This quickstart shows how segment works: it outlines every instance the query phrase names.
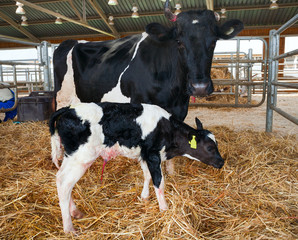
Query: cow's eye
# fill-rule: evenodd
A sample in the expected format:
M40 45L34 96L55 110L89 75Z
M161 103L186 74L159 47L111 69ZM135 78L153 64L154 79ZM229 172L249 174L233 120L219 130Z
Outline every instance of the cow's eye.
M184 48L184 47L183 43L179 40L176 40L179 48Z
M208 145L207 150L208 152L212 152L213 151L213 147L209 146Z

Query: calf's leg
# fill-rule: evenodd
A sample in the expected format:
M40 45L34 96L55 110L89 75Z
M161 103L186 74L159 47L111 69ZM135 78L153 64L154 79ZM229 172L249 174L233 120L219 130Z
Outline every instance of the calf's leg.
M58 191L59 203L61 210L63 222L63 228L65 233L74 232L75 230L72 223L71 219L71 215L75 217L81 217L80 215L82 214L76 207L71 197L71 193L74 186L79 179L80 179L91 164L86 164L79 162L77 158L71 157L65 157L63 161L62 165L58 172L56 176L57 190Z
M167 210L168 208L165 198L164 193L164 180L161 168L161 161L159 155L150 155L147 161L148 166L152 179L154 185L155 191L159 204L159 206L160 210Z
M139 159L140 163L140 164L144 174L144 182L143 189L141 194L141 198L144 200L148 199L149 197L149 186L151 178L151 175L147 165L146 161L145 161L141 159L140 160Z
M166 169L169 175L174 175L174 163L173 159L170 159L166 161Z

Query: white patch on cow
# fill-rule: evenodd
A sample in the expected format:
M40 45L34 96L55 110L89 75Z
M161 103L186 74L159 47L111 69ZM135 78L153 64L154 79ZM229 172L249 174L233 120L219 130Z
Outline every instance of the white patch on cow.
M133 159L138 159L141 153L141 148L139 146L130 148L123 146L121 146L120 155Z
M165 146L160 150L160 155L161 161L166 161L167 159L166 155Z
M127 70L130 66L130 63L122 72L119 76L117 85L109 92L105 94L101 100L101 102L130 102L130 98L127 97L122 94L121 89L121 80L123 75ZM140 44L143 40L145 40L148 35L145 31L142 35L142 37L138 43L137 43L132 57L130 62L132 62L136 55L138 51Z
M192 24L198 24L199 22L199 20L198 19L194 19L192 22Z
M216 143L216 141L215 136L211 133L210 133L206 136L208 137Z
M71 105L70 109L71 108L74 108L78 117L80 117L83 121L87 120L92 124L98 124L98 123L101 119L103 115L103 112L101 107L94 103L79 103L76 105Z
M196 83L192 85L194 86L192 87L199 88L204 88L207 86L203 83Z
M149 134L156 128L157 124L163 117L167 119L169 119L171 115L166 111L158 106L154 105L146 104L142 104L142 105L144 109L142 115L137 118L136 121L140 126L142 131L142 139L145 139L147 136Z
M75 89L74 77L74 73L72 65L72 55L73 47L69 52L67 56L66 65L67 63L67 71L62 82L62 84L61 88L57 93L56 102L57 100L57 110L63 107L68 106L72 104L76 104L80 102L80 99L77 97Z
M78 43L86 43L90 41L82 40L78 40Z
M200 161L199 159L193 157L188 154L186 154L182 155L188 158L193 160Z

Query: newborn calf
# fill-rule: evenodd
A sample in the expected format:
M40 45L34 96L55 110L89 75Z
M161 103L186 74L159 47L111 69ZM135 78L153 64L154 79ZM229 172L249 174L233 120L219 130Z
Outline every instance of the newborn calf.
M197 129L192 128L183 122L176 119L163 109L157 106L145 104L113 103L104 102L99 104L91 103L82 103L74 107L65 107L55 112L52 116L49 123L51 136L52 154L52 160L59 169L56 179L60 206L62 214L64 231L68 232L75 231L70 217L81 218L82 214L76 207L71 196L72 190L75 184L98 157L101 156L105 162L119 155L131 158L138 158L144 173L144 184L141 196L143 200L149 197L149 184L152 179L161 211L167 209L164 193L164 180L161 168L161 161L167 160L177 156L184 156L194 160L201 161L216 168L220 168L224 165L224 161L219 153L214 135L207 130L203 129L201 122L196 118ZM65 153L61 167L58 164L58 159L62 156L61 143L64 147Z

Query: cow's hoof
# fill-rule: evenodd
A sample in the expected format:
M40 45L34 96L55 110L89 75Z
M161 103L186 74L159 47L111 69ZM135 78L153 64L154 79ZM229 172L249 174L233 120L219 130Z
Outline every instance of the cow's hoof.
M148 203L149 201L149 196L147 197L141 197L142 202Z
M71 212L71 216L77 219L80 219L84 217L84 213L83 213L79 210L77 209Z
M166 205L164 206L160 206L159 208L161 212L166 211L168 210L168 206Z
M73 234L77 235L78 232L77 231L75 228L71 227L72 228L65 228L64 231L65 234Z

